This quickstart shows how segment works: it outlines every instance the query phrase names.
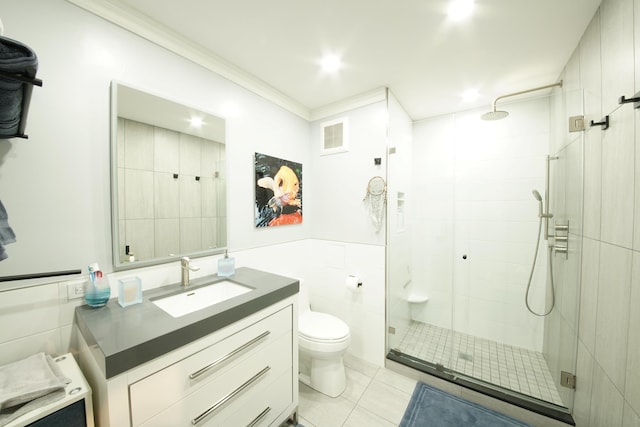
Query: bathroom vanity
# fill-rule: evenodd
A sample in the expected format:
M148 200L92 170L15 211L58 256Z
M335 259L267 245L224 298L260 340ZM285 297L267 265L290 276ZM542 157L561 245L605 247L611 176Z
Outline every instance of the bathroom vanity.
M75 322L78 340L80 365L93 390L96 425L103 426L249 426L278 426L289 418L295 418L298 401L297 295L299 287L298 280L241 267L229 278L207 277L191 281L190 289L197 289L214 281L228 280L249 287L250 291L179 317L172 317L152 301L186 290L177 284L144 292L143 303L122 308L114 298L104 307L96 309L85 306L77 307Z

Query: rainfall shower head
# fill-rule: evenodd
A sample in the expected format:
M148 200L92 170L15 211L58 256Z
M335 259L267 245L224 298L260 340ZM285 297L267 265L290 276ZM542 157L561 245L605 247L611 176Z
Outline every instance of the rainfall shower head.
M496 111L494 107L494 110L483 114L482 113L481 118L482 120L491 121L499 120L507 117L510 114L506 111Z

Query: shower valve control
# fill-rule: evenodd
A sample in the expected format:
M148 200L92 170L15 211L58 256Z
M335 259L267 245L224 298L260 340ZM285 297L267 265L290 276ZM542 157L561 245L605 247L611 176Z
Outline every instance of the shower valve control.
M569 223L568 220L566 224L554 224L554 243L553 247L555 254L564 254L566 259L568 259L569 232Z

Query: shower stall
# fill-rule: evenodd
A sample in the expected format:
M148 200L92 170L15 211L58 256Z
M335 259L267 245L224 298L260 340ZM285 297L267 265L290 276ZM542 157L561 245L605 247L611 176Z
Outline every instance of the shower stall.
M571 413L576 356L581 244L577 231L582 219L582 156L583 132L569 132L569 117L582 115L582 93L554 88L542 96L528 97L500 105L510 112L488 121L480 119L483 111L466 111L414 122L410 138L395 138L391 128L388 162L387 253L387 358L509 402L563 420Z

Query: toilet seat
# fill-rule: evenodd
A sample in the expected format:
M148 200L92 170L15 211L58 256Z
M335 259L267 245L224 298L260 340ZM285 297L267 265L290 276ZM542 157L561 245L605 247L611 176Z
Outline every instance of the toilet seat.
M324 313L310 311L299 315L298 331L300 337L313 342L324 342L331 343L344 341L349 338L350 331L348 325L340 319L334 316Z

